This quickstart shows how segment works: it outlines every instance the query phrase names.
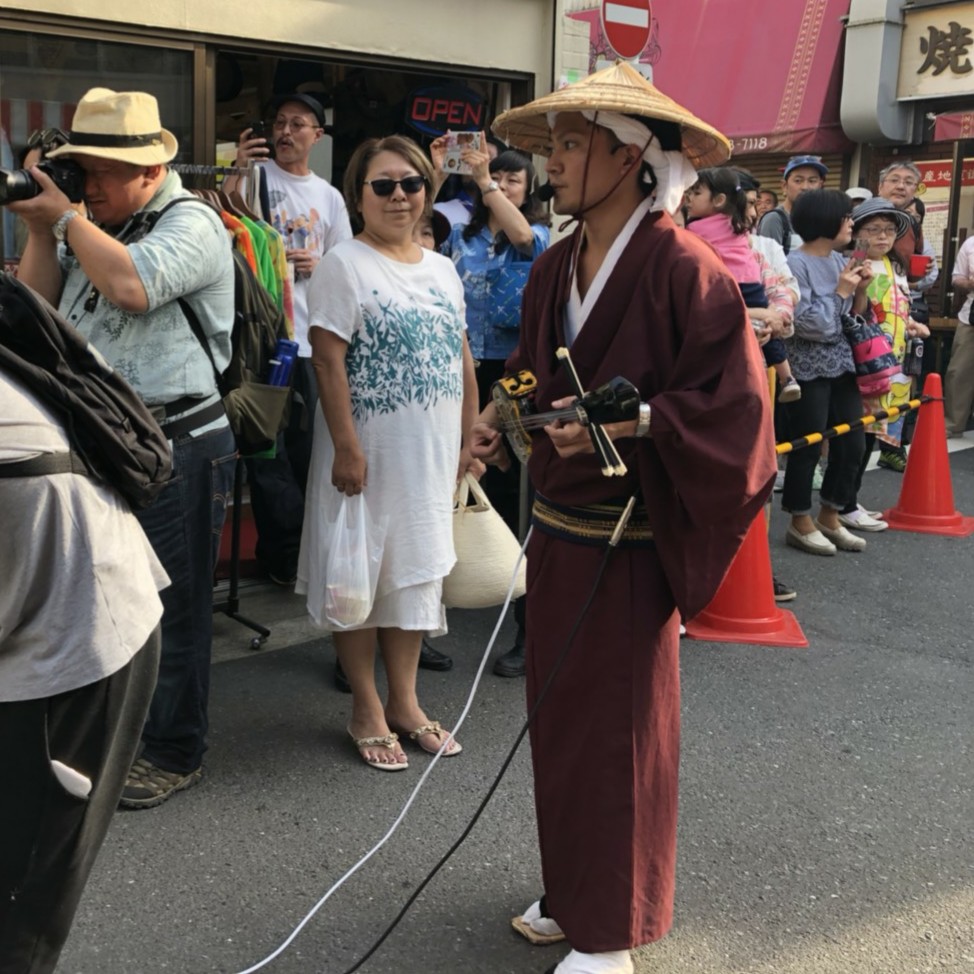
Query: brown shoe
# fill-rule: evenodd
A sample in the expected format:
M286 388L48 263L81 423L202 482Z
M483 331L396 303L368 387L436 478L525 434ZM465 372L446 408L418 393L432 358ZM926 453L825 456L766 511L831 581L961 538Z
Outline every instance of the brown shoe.
M192 787L200 781L202 774L202 767L185 774L178 772L170 772L160 768L143 758L138 758L130 770L119 802L120 807L135 809L154 807L163 803L177 792Z

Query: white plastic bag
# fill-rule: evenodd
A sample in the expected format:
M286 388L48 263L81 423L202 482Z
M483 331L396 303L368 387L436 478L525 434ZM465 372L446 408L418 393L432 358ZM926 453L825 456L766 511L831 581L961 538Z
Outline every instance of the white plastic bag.
M344 495L335 520L329 525L331 536L326 573L324 612L327 621L340 629L361 626L368 618L372 610L380 570L385 534L385 521L376 524L370 516L363 493L349 497Z

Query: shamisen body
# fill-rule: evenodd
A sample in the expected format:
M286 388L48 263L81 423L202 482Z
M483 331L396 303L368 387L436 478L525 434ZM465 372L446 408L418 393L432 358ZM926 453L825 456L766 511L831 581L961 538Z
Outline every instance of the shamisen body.
M528 368L537 378L537 410L557 409L570 403L571 382L554 353L566 344L586 391L621 374L635 384L646 407L637 419L605 427L629 471L622 477L603 477L588 430L576 423L554 423L535 433L529 468L536 497L528 560L527 691L530 710L579 620L565 606L585 606L604 560L605 545L625 504L636 495L636 509L538 713L531 734L544 895L512 922L533 943L566 939L572 950L553 970L557 974L630 974L630 949L663 937L671 924L674 887L679 745L678 626L710 601L774 480L773 437L760 356L735 282L710 247L676 227L670 216L695 178L693 165L717 165L729 156L727 139L662 94L627 64L620 64L498 117L494 131L517 147L546 155L554 211L577 219L576 231L537 259L525 292L520 344L506 365L511 373ZM489 462L509 463L490 405L474 430L473 452Z

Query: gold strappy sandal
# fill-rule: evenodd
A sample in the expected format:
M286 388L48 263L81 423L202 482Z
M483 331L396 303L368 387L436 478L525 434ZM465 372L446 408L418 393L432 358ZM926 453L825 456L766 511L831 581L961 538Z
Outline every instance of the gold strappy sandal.
M407 733L410 740L414 741L427 753L436 755L445 737L450 737L449 741L442 753L443 758L458 755L463 750L462 746L450 733L443 729L438 721L432 721ZM422 743L420 738L428 734L435 735L440 744L435 748L429 748Z
M408 762L383 762L375 760L369 760L363 752L363 748L378 747L384 747L393 752L400 737L395 733L377 737L355 738L350 729L346 728L356 747L359 751L360 756L365 764L378 770L394 772L408 769Z

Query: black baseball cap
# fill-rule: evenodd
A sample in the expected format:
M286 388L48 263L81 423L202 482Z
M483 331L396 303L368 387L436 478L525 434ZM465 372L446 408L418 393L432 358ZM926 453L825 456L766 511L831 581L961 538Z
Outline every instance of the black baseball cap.
M274 97L271 103L270 110L276 113L285 103L294 102L302 104L313 113L320 127L324 128L326 124L325 111L321 103L313 97L303 93L293 92Z

